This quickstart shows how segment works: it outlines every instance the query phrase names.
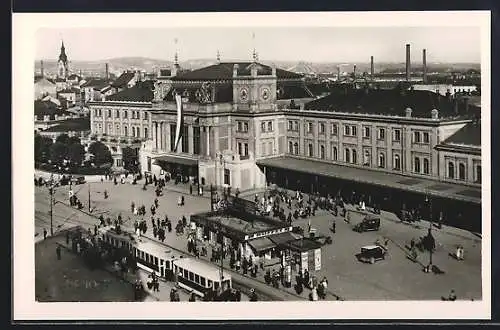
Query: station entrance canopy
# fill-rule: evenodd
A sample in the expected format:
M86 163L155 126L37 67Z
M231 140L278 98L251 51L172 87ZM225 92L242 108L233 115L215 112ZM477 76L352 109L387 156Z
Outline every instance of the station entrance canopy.
M182 165L187 166L197 166L198 164L198 160L189 158L172 156L168 155L163 155L154 157L155 162L163 162Z
M444 197L456 200L481 204L481 189L476 187L467 187L462 185L442 182L426 179L409 177L397 174L380 172L315 161L290 157L277 157L258 160L257 164L262 166L300 172L315 175L369 184L407 191L432 195L438 197Z

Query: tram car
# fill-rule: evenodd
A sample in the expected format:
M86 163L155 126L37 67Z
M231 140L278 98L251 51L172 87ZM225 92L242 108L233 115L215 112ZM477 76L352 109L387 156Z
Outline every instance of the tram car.
M181 258L173 261L174 268L174 272L177 278L177 284L181 287L203 298L207 295L214 294L221 297L223 294L231 291L232 287L232 280L230 274L224 274L222 281L219 269L207 263L191 258Z
M120 235L109 226L99 229L100 238L102 239L103 243L111 246L115 248L124 248L136 259L138 267L144 270L152 273L153 271L161 277L169 281L174 281L173 262L180 257L180 253L175 252L163 245L144 237L138 237L134 234L122 231Z

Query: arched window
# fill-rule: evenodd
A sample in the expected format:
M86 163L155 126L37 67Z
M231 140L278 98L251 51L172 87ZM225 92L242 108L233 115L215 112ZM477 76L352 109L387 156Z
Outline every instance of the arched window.
M311 144L308 144L308 155L309 157L313 157L314 155L313 148L313 144L309 143Z
M144 138L148 139L149 138L148 133L148 128L146 127L144 127Z
M421 169L420 159L419 157L415 157L414 162L414 172L419 173L420 173Z
M356 164L357 162L357 151L354 149L352 149L352 163Z
M368 166L370 166L370 152L369 150L365 150L363 156L363 165Z
M338 151L336 146L333 146L332 151L332 157L334 161L337 161L338 159Z
M395 170L400 170L401 168L401 163L400 156L397 154L395 154L394 157L394 163L393 165Z
M126 110L123 112L123 118L127 118L128 116L128 114Z
M453 179L454 179L455 175L453 174L455 174L455 170L453 162L449 162L448 165L448 178Z
M379 156L378 161L379 159L379 164L378 164L380 168L385 168L385 155L384 153L380 153Z
M134 126L132 126L132 136L135 137L136 135L136 131Z
M289 153L292 154L293 154L293 142L291 141L289 141Z
M350 161L350 149L346 148L345 151L345 162L349 163Z
M460 163L459 166L459 179L461 180L465 180L466 178L466 170L465 165L464 163Z
M294 145L294 154L298 155L299 153L299 146L298 142L295 142Z
M322 144L320 147L320 157L321 159L325 159L325 148Z
M128 127L126 126L124 126L124 136L127 137L128 135Z
M430 168L429 159L425 158L423 160L423 168L424 174L429 174L430 172Z

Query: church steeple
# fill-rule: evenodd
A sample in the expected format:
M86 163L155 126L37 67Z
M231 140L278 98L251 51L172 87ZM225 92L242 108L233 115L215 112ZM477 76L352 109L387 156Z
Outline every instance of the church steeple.
M58 72L57 76L62 79L66 79L69 73L68 62L68 58L66 54L65 49L64 43L65 42L61 41L61 46L60 53L57 65L58 65Z

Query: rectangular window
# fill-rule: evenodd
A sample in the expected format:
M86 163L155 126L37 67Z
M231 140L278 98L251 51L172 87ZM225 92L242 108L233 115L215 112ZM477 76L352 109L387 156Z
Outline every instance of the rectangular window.
M242 132L242 122L237 122L237 130L238 132Z
M331 134L335 136L339 135L338 134L338 128L337 124L333 123L335 124L332 124L331 129Z
M193 154L197 155L200 154L201 142L201 132L200 127L193 127Z
M200 277L200 283L204 288L206 285L206 281L204 277Z
M184 269L183 272L183 277L187 279L189 278L189 274L188 270Z
M307 132L309 133L313 133L313 123L308 123L308 127Z
M320 123L319 126L319 134L324 134L325 132L325 125L324 123Z
M248 132L249 128L249 126L248 122L244 122L243 125L243 132L246 132L244 133Z
M144 112L144 119L147 120L148 120L148 113L146 112Z
M154 257L154 263L157 267L158 265L158 258L156 257Z
M395 142L399 142L401 139L401 134L400 129L396 129L394 130L393 141Z
M226 185L230 185L230 170L228 169L224 169L224 184Z
M189 272L189 279L190 281L194 281L194 273L193 272Z
M265 122L261 122L261 132L266 132L266 127Z
M119 118L119 110L116 110L115 113L115 118Z
M299 131L299 122L298 121L294 121L294 131Z
M184 125L182 128L183 132L182 133L182 138L181 140L182 144L181 148L182 147L181 151L187 153L189 152L189 132L188 125Z
M112 114L112 111L110 110L108 110L108 114L107 117L110 118L111 118Z
M293 121L288 121L288 130L291 131L293 130Z
M244 143L244 156L248 156L248 143Z
M423 135L423 143L424 143L428 144L430 141L429 134L428 132L424 132Z
M271 132L273 131L273 123L274 122L270 121L268 123L268 131Z
M363 136L365 138L370 138L370 127L364 127Z
M346 136L350 136L351 134L351 126L347 125L345 125L344 128L344 135Z
M175 140L176 136L176 125L174 124L170 124L170 151L174 151L176 142ZM156 135L157 134L160 135L160 129L158 126L157 131Z
M357 126L355 126L353 125L351 130L352 136L357 136Z
M238 142L238 153L241 157L242 153L242 148L243 150L242 146L242 143L240 142Z
M421 141L421 137L420 132L414 132L414 143L420 143Z
M200 281L200 276L196 274L195 275L195 283L198 283L199 285Z
M379 128L378 133L378 139L381 140L385 140L385 129L383 128Z

